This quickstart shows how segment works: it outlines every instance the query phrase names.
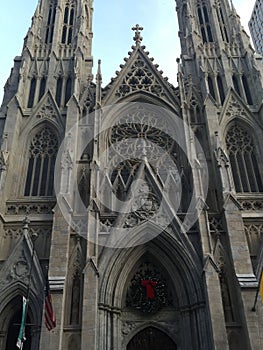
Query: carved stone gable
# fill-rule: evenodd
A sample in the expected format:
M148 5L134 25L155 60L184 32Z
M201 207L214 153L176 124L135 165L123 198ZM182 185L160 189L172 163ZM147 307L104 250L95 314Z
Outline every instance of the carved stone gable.
M48 97L44 103L38 111L36 115L37 118L42 119L46 118L52 120L52 119L56 119L57 115L57 112L54 106L53 102L50 97L49 95Z
M156 213L159 208L160 204L159 198L152 192L146 184L142 184L138 190L137 194L133 199L131 203L132 208L132 212L128 214L127 218L126 218L124 227L133 227L147 221L153 217Z
M123 79L121 84L116 92L116 96L122 97L128 94L139 90L143 90L151 93L158 96L163 96L164 92L163 86L161 86L147 63L139 53L131 66L129 71Z
M248 117L248 113L244 106L242 104L236 97L231 94L227 103L225 114L228 118L228 119L232 119L236 117Z
M43 284L43 277L41 268L35 252L33 262L32 262L32 243L28 235L23 235L19 240L16 245L12 253L5 262L1 270L0 275L1 284L0 285L0 292L5 290L6 288L10 288L11 285L17 282L19 282L27 288L29 281L30 270L31 270L32 278L31 289L38 293L39 293L39 289ZM33 263L32 268L29 266Z
M179 105L178 89L176 89L168 82L168 78L162 76L163 72L164 71L158 70L158 64L153 64L154 59L148 56L149 52L145 51L145 46L137 47L133 46L133 51L129 53L130 57L124 59L126 63L124 65L120 64L121 70L116 72L117 77L113 78L110 84L106 86L103 92L103 99L104 103L109 103L109 100L118 98L122 98L136 92L145 92L168 100Z
M76 275L80 277L84 268L85 264L84 258L80 242L79 237L77 239L77 243L73 250L72 254L70 258L69 269L70 276L73 277Z

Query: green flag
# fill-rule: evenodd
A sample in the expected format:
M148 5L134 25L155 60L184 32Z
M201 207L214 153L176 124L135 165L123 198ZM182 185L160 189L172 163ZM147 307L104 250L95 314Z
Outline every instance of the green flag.
M23 300L22 317L21 324L19 333L16 345L19 349L22 349L23 343L25 340L25 321L27 305L27 300L23 295Z

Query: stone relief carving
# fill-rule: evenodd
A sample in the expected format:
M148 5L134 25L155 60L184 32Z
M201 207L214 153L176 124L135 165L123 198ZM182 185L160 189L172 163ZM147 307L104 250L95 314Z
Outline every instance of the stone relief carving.
M73 231L81 236L85 236L84 237L87 235L87 231L88 227L87 217L73 217L72 222L72 227Z
M152 192L148 193L148 186L146 186L147 190L145 190L145 186L143 185L139 188L137 196L133 199L132 203L132 207L131 209L133 210L126 218L124 227L132 227L142 223L151 219L157 211L160 205L158 197Z
M224 230L223 226L222 217L218 217L212 216L214 217L210 217L209 220L210 228L211 232L223 232Z
M8 238L12 239L16 239L22 236L23 234L23 229L21 228L5 228L3 238L7 239ZM37 233L38 237L43 236L49 235L51 232L51 228L49 227L44 227L40 228L36 227L31 227L29 230L30 235L32 235L32 233Z
M116 219L116 216L112 217L105 217L101 216L100 219L100 232L107 233L109 233L110 230L112 226L113 226Z
M4 151L0 150L0 175L1 173L1 172L6 170L6 163L4 157L3 152Z
M129 321L129 322L127 321L122 323L122 333L125 337L126 336L132 331L135 330L138 326L138 322Z
M44 118L51 119L51 120L57 118L57 114L52 102L49 96L48 98L37 113L36 116L37 118L42 119Z
M25 255L23 251L22 250L19 254L17 259L14 259L14 263L10 265L4 277L3 275L1 279L0 290L1 290L5 289L6 285L11 283L17 281L21 280L24 284L27 284L29 280L29 270L30 268L28 263L25 257Z
M250 224L246 223L244 227L245 227L245 231L249 247L250 253L250 254L252 257L256 257L258 253L258 248L259 250L260 243L263 238L263 224Z
M51 214L53 209L55 205L55 201L50 201L45 203L45 202L40 203L34 202L36 203L28 202L7 204L6 210L6 214L13 215L37 214Z
M247 199L241 200L240 199L238 200L241 205L242 209L248 211L262 211L263 207L263 200L249 200Z
M229 101L227 109L226 114L228 117L232 117L241 116L248 117L248 114L244 107L241 104L234 96L231 96Z
M161 96L165 94L164 89L157 80L155 76L149 68L141 56L138 54L137 58L130 69L128 73L123 79L122 83L119 88L116 92L116 96L121 97L133 92L140 90L144 90L156 95Z

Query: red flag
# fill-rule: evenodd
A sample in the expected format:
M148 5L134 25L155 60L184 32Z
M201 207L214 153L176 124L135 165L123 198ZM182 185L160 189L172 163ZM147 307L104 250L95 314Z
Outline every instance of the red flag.
M48 330L50 331L56 327L56 321L55 316L53 311L52 302L50 291L49 281L48 280L48 276L46 281L45 296L45 324Z

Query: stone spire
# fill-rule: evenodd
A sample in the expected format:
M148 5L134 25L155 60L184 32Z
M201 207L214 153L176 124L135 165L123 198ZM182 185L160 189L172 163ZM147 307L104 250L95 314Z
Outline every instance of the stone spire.
M92 39L93 35L92 30L93 0L79 0L75 1L71 0L41 0L38 4L36 10L32 19L32 23L26 36L23 49L21 56L16 57L15 66L9 78L4 99L4 105L8 103L14 95L18 96L22 108L34 108L46 91L50 91L60 108L65 108L67 102L72 94L79 96L80 92L85 88L88 76L92 73L93 60L91 51L92 47ZM74 67L74 75L72 67Z

